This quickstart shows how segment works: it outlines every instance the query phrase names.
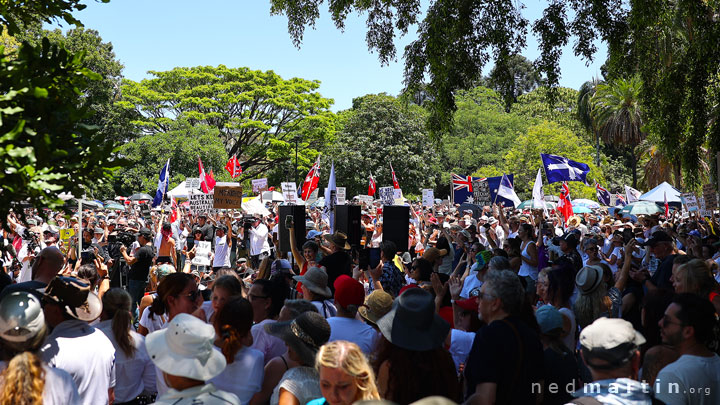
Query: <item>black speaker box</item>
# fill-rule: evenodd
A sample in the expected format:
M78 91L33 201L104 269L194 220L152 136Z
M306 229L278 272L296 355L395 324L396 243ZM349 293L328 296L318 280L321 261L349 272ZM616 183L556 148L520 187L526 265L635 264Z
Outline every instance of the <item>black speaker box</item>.
M347 235L349 244L354 247L360 246L363 228L361 222L361 207L356 205L335 205L335 230L345 233Z
M410 216L409 207L407 206L387 206L383 206L383 241L391 240L395 243L399 252L403 252L408 251L409 221Z
M305 206L297 205L279 205L278 230L279 232L278 236L280 245L279 250L283 252L290 252L291 250L289 231L285 226L286 218L288 215L293 217L294 223L294 228L296 244L297 248L302 252L302 246L306 240L306 225Z

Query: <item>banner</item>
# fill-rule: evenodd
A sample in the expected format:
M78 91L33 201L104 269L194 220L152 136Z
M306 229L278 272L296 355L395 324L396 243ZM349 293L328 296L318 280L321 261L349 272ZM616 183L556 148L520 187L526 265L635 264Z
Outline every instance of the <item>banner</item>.
M252 180L252 189L254 193L259 193L267 190L267 178L263 178L259 179L256 179Z
M187 190L196 190L200 189L200 179L198 178L186 178L185 181L185 186Z
M394 205L394 188L392 187L382 187L377 191L379 192L380 200L382 200L384 206L385 205Z
M345 205L346 203L346 188L344 187L336 187L336 204L339 205Z
M195 255L192 261L192 264L200 266L209 266L210 264L211 243L208 241L200 241L195 243L196 248Z
M699 211L699 205L697 199L697 198L694 193L682 193L681 196L687 208L688 212Z
M356 197L361 203L369 205L372 205L374 199L372 196L368 195L357 195Z
M403 205L404 203L402 191L400 188L394 188L393 195L394 204L397 205Z
M282 182L281 187L282 193L286 204L293 204L293 205L297 204L297 190L295 182Z
M493 203L492 199L488 179L473 179L472 183L473 187L473 203L481 207L489 206Z
M718 201L715 186L714 184L707 184L703 186L703 197L705 201L705 205L707 210L711 211L718 208Z
M243 195L242 188L238 183L217 183L214 190L213 204L213 208L220 209L241 209L242 199ZM235 184L232 186L226 184L228 184Z
M434 193L433 189L423 189L422 192L422 202L423 206L428 207L432 207L434 204Z
M214 203L213 204L214 198L213 194L195 193L189 194L189 207L192 213L196 215L202 213L206 213L212 210Z

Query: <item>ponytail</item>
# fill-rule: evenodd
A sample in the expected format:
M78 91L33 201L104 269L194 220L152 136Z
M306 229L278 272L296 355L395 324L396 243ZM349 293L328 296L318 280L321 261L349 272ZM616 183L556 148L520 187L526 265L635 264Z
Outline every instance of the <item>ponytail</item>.
M230 325L223 325L221 329L221 335L223 340L221 351L225 357L227 364L232 364L237 353L242 347L242 338L237 331Z
M103 306L103 310L108 318L112 318L112 333L119 347L126 356L130 358L134 356L136 349L133 343L133 339L130 332L132 317L130 312L131 298L129 294L124 290L120 288L112 288L105 293L102 298Z
M44 387L45 387L45 370L43 369L41 360L37 355L31 352L22 352L11 359L7 367L0 376L3 382L3 388L0 394L0 405L27 405L42 404Z
M243 346L243 339L250 334L250 330L252 326L253 314L252 306L248 300L237 295L229 300L219 311L215 316L214 325L220 333L222 340L221 350L226 359L227 364L233 363L235 356Z

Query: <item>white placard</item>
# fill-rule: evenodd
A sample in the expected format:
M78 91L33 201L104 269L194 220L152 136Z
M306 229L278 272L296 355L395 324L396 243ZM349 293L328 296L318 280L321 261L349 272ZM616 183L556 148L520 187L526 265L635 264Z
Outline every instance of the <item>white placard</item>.
M267 178L262 178L260 179L256 179L252 180L252 189L254 193L258 193L258 192L267 188Z
M694 193L684 193L681 195L684 201L687 208L688 212L698 211L699 209L699 205L697 199L697 198Z
M401 189L393 189L393 194L394 204L397 205L403 205L404 203L402 191Z
M365 204L370 205L373 203L374 199L372 196L368 195L357 195L356 197L361 203Z
M282 193L286 204L297 204L297 193L296 184L293 182L282 182L281 185Z
M383 205L394 205L394 191L393 187L381 187L378 191L380 198L381 201L382 199Z
M195 242L197 247L196 246L195 256L192 261L192 264L202 266L210 266L210 261L211 243L208 241L199 241Z
M191 193L188 197L189 197L189 206L192 213L196 215L201 213L205 213L209 212L213 210L214 200L214 194L195 193Z
M336 204L339 205L345 205L346 203L346 188L344 187L336 187Z
M434 204L434 193L432 189L423 189L422 192L422 202L423 206L428 207L432 207Z
M200 188L200 179L198 178L186 178L185 182L186 189L191 190L201 189Z

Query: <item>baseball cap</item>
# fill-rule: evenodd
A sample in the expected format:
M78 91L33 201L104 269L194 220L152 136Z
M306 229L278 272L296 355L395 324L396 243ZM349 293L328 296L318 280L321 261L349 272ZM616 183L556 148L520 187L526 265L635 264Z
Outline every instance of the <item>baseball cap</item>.
M646 342L645 338L633 328L632 324L620 318L609 318L601 317L582 330L579 339L585 361L588 366L598 369L613 369L621 366L631 359L640 346Z
M536 310L535 315L537 321L540 328L541 333L548 334L559 329L562 330L563 324L563 320L559 310L551 305L543 305Z
M152 237L152 233L151 230L145 227L142 227L135 236L142 236L149 239L150 238Z
M646 242L639 245L643 246L647 246L654 247L657 243L664 242L671 242L674 240L666 232L662 231L655 231L652 235Z
M322 235L322 231L312 230L310 231L309 231L307 235L307 239L313 239L317 237Z

